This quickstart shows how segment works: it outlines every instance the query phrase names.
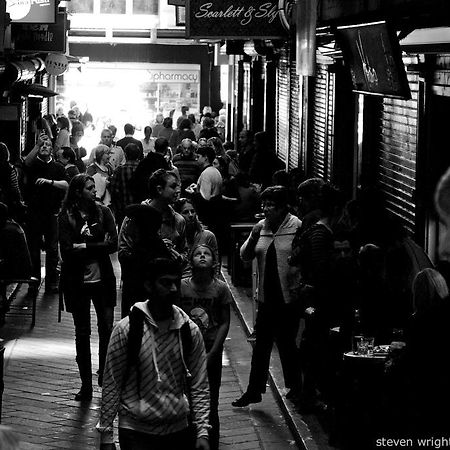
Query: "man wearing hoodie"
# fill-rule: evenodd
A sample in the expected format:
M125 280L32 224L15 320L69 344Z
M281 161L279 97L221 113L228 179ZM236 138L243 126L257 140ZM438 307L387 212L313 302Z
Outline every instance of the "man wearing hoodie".
M119 441L121 450L138 450L150 448L157 450L175 448L209 450L208 436L209 392L207 377L205 348L200 330L181 309L174 305L180 298L181 267L171 259L159 258L148 263L144 285L147 295L147 301L135 303L129 316L117 323L112 333L107 355L104 374L100 418L96 428L101 433L100 450L114 450L113 422L118 413ZM189 345L185 344L186 339L183 335L183 328L188 330Z

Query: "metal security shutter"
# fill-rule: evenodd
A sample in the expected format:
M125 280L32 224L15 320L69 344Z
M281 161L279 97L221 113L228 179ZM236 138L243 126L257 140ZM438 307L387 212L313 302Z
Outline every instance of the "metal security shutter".
M288 161L289 139L289 98L290 94L289 71L289 63L287 54L285 53L281 56L277 70L277 117L276 140L276 145L278 157L283 161L287 163Z
M310 157L310 166L309 171L312 177L320 177L327 181L331 181L332 175L332 159L334 136L334 98L335 74L330 72L327 65L323 64L317 64L314 91L314 103L312 111L312 151Z
M378 183L385 196L389 210L401 219L407 229L414 232L415 224L415 207L414 194L416 185L417 126L419 77L418 73L408 73L408 79L411 91L412 99L408 101L388 98L383 98L382 125L378 163Z
M300 86L299 81L299 77L296 72L295 60L291 61L290 78L290 120L289 153L288 168L290 169L297 168L299 164L300 140L300 101L299 92Z

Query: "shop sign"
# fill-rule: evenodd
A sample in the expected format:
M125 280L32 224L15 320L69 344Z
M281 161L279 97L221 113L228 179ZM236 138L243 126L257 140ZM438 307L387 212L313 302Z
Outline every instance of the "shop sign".
M24 51L55 52L66 53L66 13L58 13L55 24L12 24L12 38L16 44L14 49Z
M177 70L163 69L159 70L155 69L149 69L148 71L150 78L150 82L169 83L199 83L199 71L187 70Z
M56 7L55 0L6 0L6 11L10 16L12 22L27 23L55 23Z
M278 1L272 0L221 0L217 1L205 0L189 0L187 4L186 25L186 33L189 38L263 39L270 39L285 38L287 34L281 22Z

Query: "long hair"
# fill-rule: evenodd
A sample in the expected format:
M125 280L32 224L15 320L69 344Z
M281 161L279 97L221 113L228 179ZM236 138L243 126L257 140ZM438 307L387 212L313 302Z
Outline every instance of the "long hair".
M83 190L88 180L94 182L94 178L85 173L81 173L74 176L70 182L62 207L62 211L70 212L74 214L79 215L78 203L80 199L80 194L82 190ZM94 200L89 206L89 210L88 211L89 215L93 215L97 214L97 210L96 205Z
M199 220L197 212L194 204L192 200L183 197L176 200L173 206L174 210L180 214L182 214L182 211L184 207L187 203L191 204L196 212L196 220L194 224L193 229L194 233L190 236L186 236L188 241L188 242L192 242L196 233L201 231L204 227L200 220Z

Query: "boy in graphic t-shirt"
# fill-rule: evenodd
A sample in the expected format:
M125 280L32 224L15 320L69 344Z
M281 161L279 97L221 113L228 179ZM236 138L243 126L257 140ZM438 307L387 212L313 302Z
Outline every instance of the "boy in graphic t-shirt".
M181 280L181 293L180 306L198 326L202 332L204 338L207 355L207 366L210 389L210 450L218 449L220 430L218 411L219 391L221 383L223 345L228 332L230 321L230 304L232 300L231 293L226 283L215 278L215 267L218 262L215 259L215 254L209 246L200 243L192 252L191 257L192 277Z

